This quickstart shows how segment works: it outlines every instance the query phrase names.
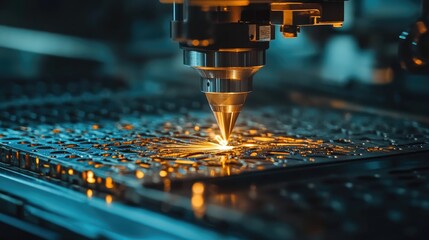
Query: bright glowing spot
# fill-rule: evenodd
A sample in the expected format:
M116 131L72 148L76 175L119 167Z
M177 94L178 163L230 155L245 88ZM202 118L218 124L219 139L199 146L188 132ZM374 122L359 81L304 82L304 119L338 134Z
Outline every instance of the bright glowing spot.
M196 39L193 39L195 40L191 40L193 41L191 42L193 46L197 46L200 45L200 41Z
M168 173L166 172L168 171L162 170L161 170L159 174L161 177L166 177Z
M413 58L414 63L418 65L422 65L423 63L423 61L417 58Z
M73 175L74 173L73 169L69 169L68 172L69 175Z
M256 147L259 145L255 144L244 144L241 146L246 147Z
M227 146L228 142L224 140L219 136L215 136L217 137L215 138L220 144L198 140L190 142L181 142L176 144L168 145L167 146L170 152L170 153L181 154L181 153L186 154L196 152L206 152L215 153L230 150L235 148L231 146Z
M175 163L186 165L191 165L195 164L195 161L188 160L184 160L180 159L178 160L176 160Z
M224 150L223 151L234 149L232 148L234 147L230 146L219 145L218 149L220 150Z
M105 184L106 188L110 189L114 187L112 178L111 177L107 177L106 180Z
M89 188L86 192L86 194L88 198L92 198L93 194L93 191L90 189Z
M223 139L221 136L217 135L215 137L216 142L217 140L221 146L226 146L228 145L228 141Z
M140 179L144 178L144 172L143 172L139 170L136 171L136 176L139 180Z
M197 182L192 185L192 193L191 204L195 215L199 218L203 216L205 211L204 203L204 201L205 203L203 194L204 192L204 184L200 182Z
M35 161L38 166L39 163L39 159L40 158L36 157Z
M249 134L253 135L257 134L258 131L255 129L251 129L250 131L249 129Z
M88 183L95 183L96 181L96 179L94 177L94 173L92 171L88 171L87 174L87 179L86 179Z
M105 200L107 204L111 204L113 199L112 200L112 196L110 195L106 195Z
M204 199L202 195L194 195L191 200L192 206L194 209L198 209L203 207L204 203Z
M219 142L219 144L218 149L221 150L230 150L234 148L232 146L228 146L228 141L222 138L221 136L217 135L215 136L215 140Z
M204 190L204 184L200 182L197 182L193 184L192 189L193 194L199 194L199 195L203 194Z

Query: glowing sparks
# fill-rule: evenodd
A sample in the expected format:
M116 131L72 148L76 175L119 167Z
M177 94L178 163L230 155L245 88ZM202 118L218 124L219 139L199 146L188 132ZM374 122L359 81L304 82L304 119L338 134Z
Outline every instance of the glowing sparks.
M232 150L234 147L232 146L228 146L228 141L224 140L219 136L218 135L214 137L216 138L215 139L218 143L202 141L200 140L191 141L187 142L183 142L167 146L170 152L175 152L191 153L200 152L216 153L220 152Z
M223 139L221 136L217 135L216 134L215 140L218 141L219 145L220 145L222 150L225 150L232 149L232 147L228 146L228 140Z
M231 146L219 145L218 149L223 151L227 151L233 149L233 147Z

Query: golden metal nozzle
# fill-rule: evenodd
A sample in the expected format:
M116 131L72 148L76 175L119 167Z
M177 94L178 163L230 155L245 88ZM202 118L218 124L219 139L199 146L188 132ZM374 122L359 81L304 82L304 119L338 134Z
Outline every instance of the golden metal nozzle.
M215 117L221 132L222 138L227 142L232 132L238 117L246 100L248 92L225 92L219 93L207 92L206 95L207 99Z
M253 75L265 65L265 48L252 48L248 49L236 48L228 48L216 50L192 49L184 49L184 63L192 67L197 70L201 78L201 91L205 93L208 101L219 126L223 140L227 142L234 127L237 119L246 100L247 94L252 91L252 87Z

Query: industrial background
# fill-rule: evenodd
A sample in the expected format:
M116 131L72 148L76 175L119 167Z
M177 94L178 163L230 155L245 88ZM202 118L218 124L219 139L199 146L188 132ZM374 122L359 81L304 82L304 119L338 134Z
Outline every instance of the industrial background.
M45 0L2 0L0 4L0 227L0 239L384 239L426 239L428 235L429 203L429 5L427 0L221 1L96 0L88 1ZM218 94L244 94L244 98L231 100L225 105L209 98ZM287 13L295 19L287 20ZM246 35L239 35L244 27Z

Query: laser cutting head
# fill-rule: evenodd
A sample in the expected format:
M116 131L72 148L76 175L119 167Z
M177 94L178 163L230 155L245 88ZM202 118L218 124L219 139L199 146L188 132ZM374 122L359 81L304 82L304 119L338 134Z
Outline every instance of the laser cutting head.
M184 62L197 70L201 77L201 91L205 93L208 101L219 126L223 139L227 141L235 125L236 120L240 113L244 104L248 94L252 91L253 80L253 76L265 63L265 50L250 50L230 49L221 51L208 51L184 50Z
M206 95L208 101L216 119L221 132L222 138L227 141L232 132L235 125L237 119L241 111L247 97L248 92L233 92L219 93L207 92Z
M293 0L289 1L279 0L236 0L224 1L202 0L160 0L165 3L173 3L173 20L171 24L171 38L179 42L184 52L184 64L188 65L197 70L201 78L201 91L205 93L220 128L224 140L228 140L239 114L252 87L253 75L265 65L265 52L269 46L269 42L274 39L274 24L280 25L280 30L284 37L296 37L302 26L329 25L336 27L341 26L344 18L344 0Z

